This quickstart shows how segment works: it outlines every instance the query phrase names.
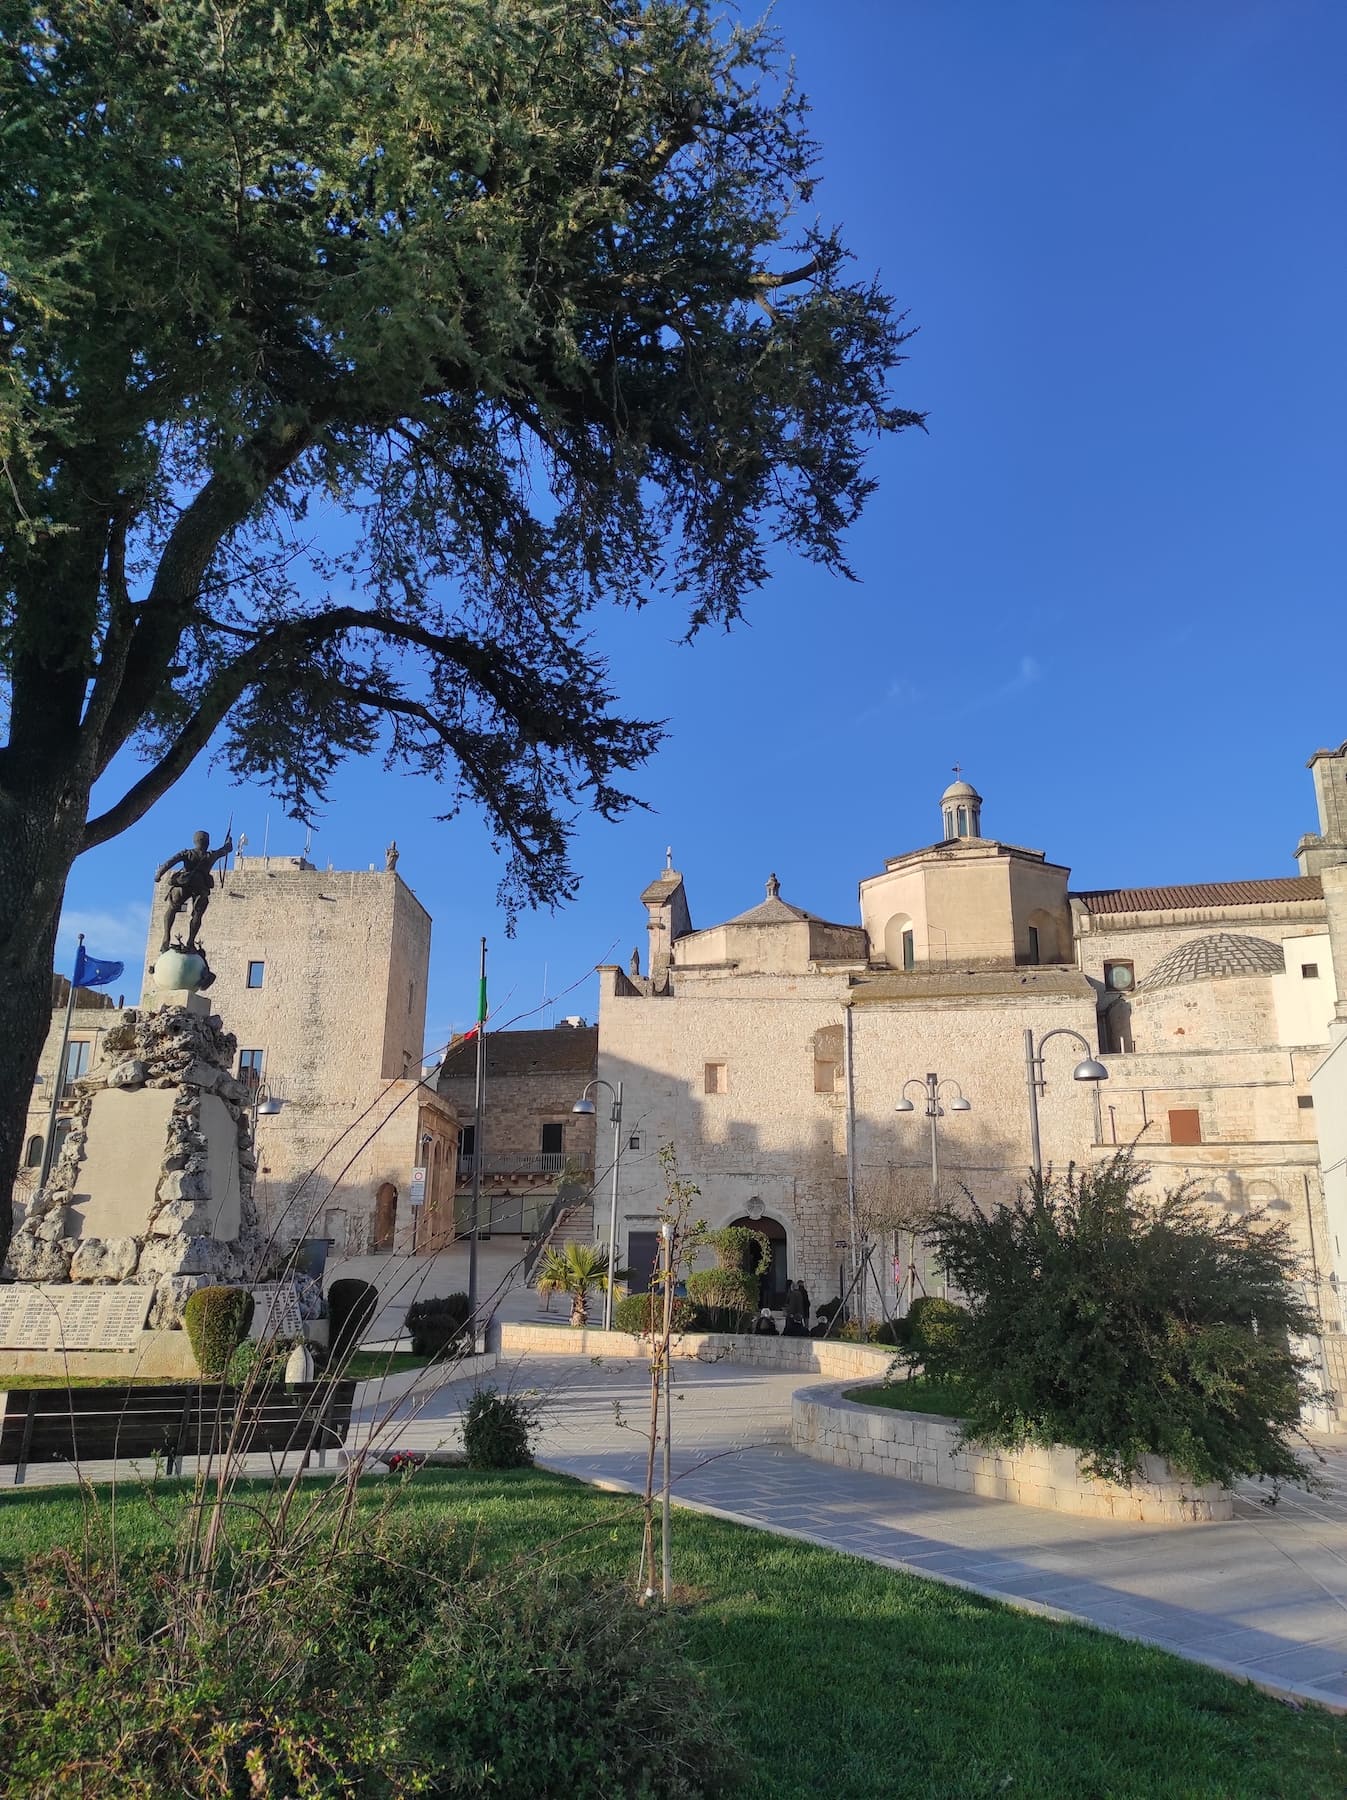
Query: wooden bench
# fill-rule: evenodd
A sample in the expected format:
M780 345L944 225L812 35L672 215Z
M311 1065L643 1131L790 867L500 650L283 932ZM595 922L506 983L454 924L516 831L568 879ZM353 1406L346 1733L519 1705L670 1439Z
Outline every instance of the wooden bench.
M216 1384L134 1385L123 1388L52 1388L16 1390L1 1397L0 1467L14 1466L13 1485L22 1485L29 1463L62 1462L76 1466L94 1461L144 1457L162 1458L166 1474L181 1473L184 1456L219 1456L231 1447L236 1454L302 1452L307 1456L341 1447L350 1424L356 1382L350 1379L254 1389L243 1401L242 1390Z

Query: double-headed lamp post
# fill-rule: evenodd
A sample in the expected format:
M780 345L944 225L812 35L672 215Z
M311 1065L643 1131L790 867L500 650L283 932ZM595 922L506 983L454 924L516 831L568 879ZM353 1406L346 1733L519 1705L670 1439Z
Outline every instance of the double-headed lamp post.
M1092 1085L1096 1143L1102 1141L1099 1083L1108 1078L1108 1070L1095 1056L1087 1039L1080 1033L1070 1028L1061 1027L1050 1031L1039 1038L1036 1046L1032 1028L1026 1028L1024 1034L1027 1085L1028 1089L1032 1172L1037 1178L1042 1176L1042 1159L1038 1099L1046 1090L1043 1055L1046 1044L1055 1036L1065 1036L1075 1041L1087 1054L1073 1069L1073 1080Z
M944 1090L953 1088L955 1096L947 1101L949 1112L965 1113L972 1110L971 1104L964 1096L958 1082L949 1079L941 1080L935 1072L930 1072L924 1078L912 1077L904 1083L900 1098L895 1105L895 1112L912 1114L916 1109L913 1101L907 1097L908 1088L916 1087L923 1096L925 1114L929 1122L931 1165L931 1196L933 1205L939 1202L939 1178L938 1121L945 1111Z
M620 1156L623 1094L623 1085L620 1080L615 1088L604 1078L595 1078L586 1085L581 1097L573 1105L572 1112L584 1116L593 1116L597 1109L590 1091L596 1087L606 1087L612 1098L610 1117L613 1128L610 1213L608 1236L608 1275L604 1294L603 1328L610 1331L612 1325L613 1289Z

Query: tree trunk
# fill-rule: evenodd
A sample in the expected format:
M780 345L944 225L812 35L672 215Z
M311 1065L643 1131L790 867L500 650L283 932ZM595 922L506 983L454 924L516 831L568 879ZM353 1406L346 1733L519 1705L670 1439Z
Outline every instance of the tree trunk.
M52 1017L52 982L55 939L67 878L79 847L87 805L87 794L48 793L6 797L0 804L0 1262L7 1251L12 1229L11 1195L24 1150L30 1100Z

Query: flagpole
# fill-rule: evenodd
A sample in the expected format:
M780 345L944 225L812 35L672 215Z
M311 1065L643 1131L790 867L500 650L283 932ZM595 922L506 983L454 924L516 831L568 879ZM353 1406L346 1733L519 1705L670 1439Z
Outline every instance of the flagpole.
M479 993L474 1116L473 1163L469 1265L468 1307L475 1338L477 1330L479 1213L482 1161L485 1066L486 966L486 938L482 937L480 947Z
M46 1183L52 1166L55 1131L59 1104L64 1086L64 1074L77 986L73 975L79 972L80 954L84 941L82 932L79 936L73 974L71 980L60 1050L53 1079L53 1088L38 1184L39 1191Z

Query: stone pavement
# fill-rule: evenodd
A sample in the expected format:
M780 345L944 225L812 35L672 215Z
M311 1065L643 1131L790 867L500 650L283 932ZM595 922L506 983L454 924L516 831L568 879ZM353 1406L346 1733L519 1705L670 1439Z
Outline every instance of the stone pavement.
M1262 1505L1256 1484L1241 1489L1231 1523L1175 1526L1086 1519L814 1463L789 1448L790 1395L809 1378L720 1363L679 1362L675 1367L674 1465L679 1503L971 1589L1025 1609L1092 1624L1206 1663L1275 1690L1347 1711L1347 1449L1328 1449L1322 1471L1329 1488L1321 1497L1287 1489L1275 1509ZM649 1392L646 1364L538 1357L497 1371L494 1382L536 1390L545 1401L538 1459L546 1466L616 1489L640 1488L645 1463L640 1430ZM388 1438L407 1448L457 1447L459 1412L475 1382L448 1383L426 1399L405 1401Z

